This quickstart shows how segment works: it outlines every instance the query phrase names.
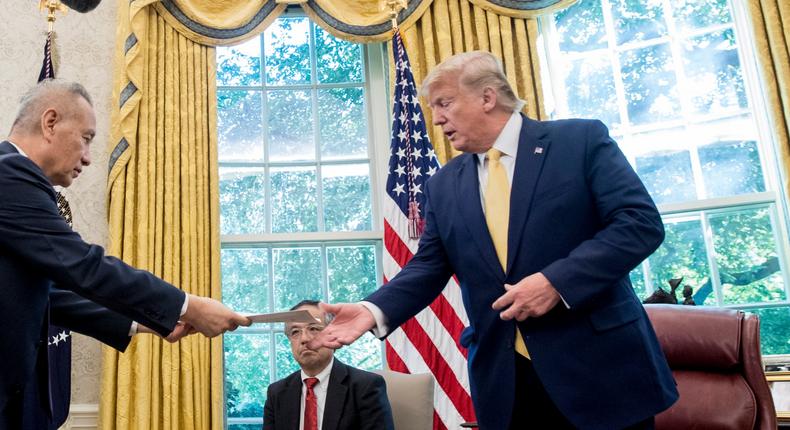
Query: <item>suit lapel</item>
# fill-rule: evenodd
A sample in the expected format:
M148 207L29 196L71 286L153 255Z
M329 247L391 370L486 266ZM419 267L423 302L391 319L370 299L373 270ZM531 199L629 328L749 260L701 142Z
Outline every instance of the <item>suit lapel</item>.
M512 267L519 249L525 225L530 211L535 190L543 165L549 151L550 141L544 128L541 123L530 119L522 114L522 125L519 140L518 150L511 190L510 213L508 235L508 273Z
M322 430L336 430L338 426L347 399L348 383L347 379L348 373L347 366L342 363L335 358L333 364L329 379L329 383L327 391L322 424Z
M290 421L288 425L282 428L299 429L301 407L302 403L302 388L301 373L297 371L289 377L289 379L285 389L283 402L284 408L287 408L286 413L283 415Z
M456 184L456 196L459 212L462 216L462 222L469 230L475 244L479 249L481 255L494 272L497 277L503 277L504 273L498 259L494 245L487 227L485 216L482 209L479 180L477 169L477 160L475 154L463 154L465 158L459 169Z

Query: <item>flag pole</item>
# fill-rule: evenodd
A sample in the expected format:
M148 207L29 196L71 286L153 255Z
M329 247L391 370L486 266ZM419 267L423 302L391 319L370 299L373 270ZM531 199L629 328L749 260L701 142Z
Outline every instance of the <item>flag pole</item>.
M40 395L46 395L48 400L47 410L39 410L38 402L25 400L23 407L23 415L30 417L39 417L46 422L36 422L45 428L58 428L66 422L69 413L71 390L71 354L72 350L71 333L68 329L62 328L50 323L47 318L47 362L48 374L46 390ZM39 9L47 11L48 30L44 50L44 56L38 82L55 77L55 67L53 63L54 25L58 12L65 14L67 10L66 6L58 0L40 0ZM68 225L72 227L73 218L68 202L63 194L58 190L56 194L56 203L59 211Z

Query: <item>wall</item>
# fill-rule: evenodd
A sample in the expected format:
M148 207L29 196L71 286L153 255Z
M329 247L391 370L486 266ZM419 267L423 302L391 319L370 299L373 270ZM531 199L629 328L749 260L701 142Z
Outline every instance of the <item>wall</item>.
M65 193L73 209L75 229L89 242L105 245L108 237L105 211L106 199L105 193L107 173L112 72L112 53L114 45L116 10L115 0L104 0L96 9L84 15L70 10L65 15L59 14L54 27L57 35L55 44L60 63L56 70L56 77L77 81L85 85L93 98L97 117L97 135L92 146L93 163ZM0 137L4 138L10 129L20 95L37 80L40 69L47 26L45 13L38 10L38 0L1 0L0 5L0 58ZM85 415L94 416L99 397L101 356L98 342L75 334L73 347L72 386L72 404L78 405L78 414L90 428L91 417L84 419Z

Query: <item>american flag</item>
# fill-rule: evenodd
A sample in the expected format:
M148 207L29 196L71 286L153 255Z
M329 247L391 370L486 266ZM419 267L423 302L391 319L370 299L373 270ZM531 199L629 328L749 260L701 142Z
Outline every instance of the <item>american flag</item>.
M440 168L436 155L427 135L423 114L419 104L413 77L400 34L396 29L393 38L393 49L395 64L395 80L391 151L384 203L385 250L383 263L385 283L396 275L417 251L419 236L424 226L423 211L425 205L424 184ZM449 281L442 294L429 306L392 333L385 342L386 358L390 369L405 373L432 373L435 379L434 412L434 429L458 429L461 423L475 420L470 394L467 370L467 351L459 343L460 333L468 323L458 282L454 278Z

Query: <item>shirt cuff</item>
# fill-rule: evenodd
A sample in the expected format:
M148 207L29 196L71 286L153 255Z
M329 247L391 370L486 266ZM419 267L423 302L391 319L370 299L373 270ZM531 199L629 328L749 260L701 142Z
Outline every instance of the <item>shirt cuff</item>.
M375 320L376 325L371 331L376 337L380 339L386 336L389 330L387 324L386 317L378 306L370 302L365 301L361 301L360 304L367 308L372 314Z
M564 305L565 305L566 309L571 309L571 307L569 305L558 291L558 294L560 298Z
M181 311L179 316L183 316L186 312L188 307L189 298L189 294L187 293L185 293L185 297L184 302L182 306Z
M138 330L138 324L136 321L132 321L129 331L129 336L131 337L137 334Z

